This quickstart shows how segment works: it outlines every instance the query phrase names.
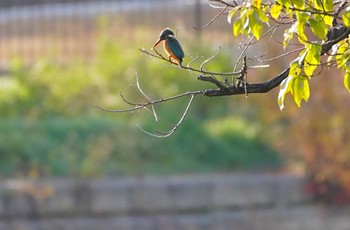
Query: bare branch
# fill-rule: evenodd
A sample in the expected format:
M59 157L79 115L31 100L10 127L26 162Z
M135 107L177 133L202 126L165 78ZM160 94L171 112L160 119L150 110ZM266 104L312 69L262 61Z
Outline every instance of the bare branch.
M234 2L233 0L233 4L231 4L222 0L209 0L209 5L210 3L210 2L214 2L219 3L223 5L225 6L223 7L232 7L232 8L237 6L238 5L235 0Z
M221 47L219 47L217 52L210 57L204 61L202 63L200 66L200 71L203 72L204 65L215 58L220 52L221 51Z
M218 80L214 77L212 76L208 76L200 75L198 78L198 80L209 82L215 84L219 89L224 91L228 89L228 86L227 86L222 82Z
M123 113L128 112L136 111L144 108L148 106L157 104L177 99L183 97L194 95L204 94L204 91L200 90L196 91L191 91L180 94L170 97L153 100L149 102L140 103L138 104L127 101L121 93L120 95L122 99L123 99L123 101L130 105L134 105L135 106L130 108L124 109L106 109L101 107L97 105L95 105L95 107L105 112Z
M304 47L300 47L302 48L298 48L287 52L272 58L261 60L258 61L263 62L269 62L274 61L281 58L292 54L296 52L300 51L304 49Z
M214 22L218 17L224 13L224 12L228 7L227 5L223 7L221 11L206 24L203 26L199 28L195 27L192 27L197 30L201 30L205 28Z
M224 73L218 72L207 71L193 68L187 65L188 66L182 66L183 69L191 70L191 71L203 74L221 76L229 76L238 75L241 73L239 72L228 72ZM139 49L141 52L146 54L152 57L163 60L177 66L178 64L168 59L163 56L155 49L154 50L156 53L156 55L151 53L145 49Z
M160 138L165 138L170 136L173 135L178 128L182 123L184 119L187 115L190 108L193 102L196 95L197 94L192 94L190 99L181 117L178 122L173 128L166 132L163 132L157 131L154 133L149 132L144 129L139 125L137 123L137 127L141 129L144 132L152 136Z

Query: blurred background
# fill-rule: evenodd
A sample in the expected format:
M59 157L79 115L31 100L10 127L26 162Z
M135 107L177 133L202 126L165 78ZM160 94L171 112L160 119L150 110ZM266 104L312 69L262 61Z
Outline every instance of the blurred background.
M90 204L94 186L99 182L104 189L125 186L126 179L138 198L155 180L167 188L192 184L204 177L216 189L216 181L227 180L233 182L232 189L249 182L249 191L264 194L267 186L279 184L286 175L300 198L289 202L305 205L314 200L332 207L345 206L350 200L350 124L348 120L350 113L349 94L343 86L340 72L324 70L322 75L311 80L311 100L300 109L287 97L286 109L280 112L277 102L278 88L267 94L213 98L197 98L184 122L173 136L164 139L154 138L137 128L136 123L149 131L166 130L178 121L187 103L186 99L163 104L156 107L161 121L155 122L153 116L145 111L128 114L106 113L96 109L94 104L109 109L128 108L119 96L120 91L134 102L140 100L134 90L137 75L144 90L152 98L168 97L182 92L214 87L199 81L187 71L161 65L140 52L139 48L151 49L163 28L169 27L175 30L185 52L184 65L197 55L207 59L221 47L221 52L207 67L214 71L231 71L240 52L238 47L241 40L233 37L231 27L223 15L203 30L196 29L207 23L219 12L204 0L95 0L0 0L0 177L3 205L0 204L0 229L78 229L70 227L62 217L86 218L81 229L87 229L92 218L119 215L124 216L170 214L172 209L165 206L156 211L138 207L127 211L98 212ZM189 225L176 225L178 221L161 219L166 225L149 225L147 221L128 220L133 229L185 229L229 229L208 224L210 217L205 221L184 217ZM223 208L218 203L213 210L209 207L199 208L175 209L175 214L213 212L217 210L247 210L243 200L256 195L241 190L239 201ZM271 67L250 73L248 82L260 82L271 78L289 65L287 58L275 62ZM53 201L62 187L73 190L70 186L74 187L72 195L80 197L79 188L85 198L58 211L53 206ZM57 213L63 224L53 228L52 221L39 222L46 214L52 219ZM249 219L236 229L261 229ZM272 205L258 202L248 203L249 211ZM271 47L271 56L276 56L284 51L276 45ZM318 215L319 208L304 211L313 214L314 221L323 219ZM267 175L276 181L261 185ZM293 189L284 189L281 196L288 197ZM124 219L113 220L120 230ZM248 52L253 55L267 45L263 42L258 50ZM236 217L228 219L241 223L242 219ZM350 229L349 221L344 221L345 229ZM273 190L268 192L269 197L276 196ZM141 183L142 187L134 187L134 182ZM41 204L33 209L32 202ZM308 225L307 229L315 229Z

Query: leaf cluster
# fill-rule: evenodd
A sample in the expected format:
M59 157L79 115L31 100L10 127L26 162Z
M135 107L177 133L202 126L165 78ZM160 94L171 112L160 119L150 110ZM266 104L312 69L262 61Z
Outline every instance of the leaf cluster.
M302 100L308 101L310 94L309 82L312 77L317 75L317 68L321 71L324 65L344 70L344 85L349 91L349 47L348 37L344 37L341 41L332 47L332 51L328 53L324 51L325 44L329 43L347 33L346 28L350 26L350 7L347 7L347 2L339 2L331 0L280 0L265 2L258 0L253 0L238 4L229 11L228 20L233 26L233 32L234 36L242 35L259 40L267 34L272 25L276 28L284 28L282 45L284 49L293 49L294 46L299 53L296 59L290 61L290 70L287 78L282 82L278 98L278 104L282 110L284 107L284 98L290 92L299 108ZM325 63L322 59L323 54L329 57Z

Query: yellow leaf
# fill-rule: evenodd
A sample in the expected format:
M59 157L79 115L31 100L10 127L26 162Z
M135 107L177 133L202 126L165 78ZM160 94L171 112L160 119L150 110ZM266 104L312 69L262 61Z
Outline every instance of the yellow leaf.
M334 6L333 0L324 0L323 3L325 10L328 11L328 12L333 10Z
M304 9L305 7L305 1L303 0L291 0L291 1L294 5L300 9Z
M252 29L252 32L256 39L259 40L261 36L263 29L262 25L259 23L255 23Z
M322 0L313 0L315 8L318 10L323 11L323 4Z
M233 26L233 30L234 36L237 36L238 34L242 33L242 28L243 28L242 24L241 17L239 17L234 21Z
M269 19L266 15L264 10L259 9L253 12L257 12L257 15L256 15L260 21L264 22L268 24L269 20Z
M228 19L227 17L228 20L228 23L231 24L231 21L233 17L236 13L239 8L238 6L236 7L235 7L231 10L230 11L228 15Z
M315 69L316 69L320 62L320 55L322 48L320 45L314 44L308 44L306 45L307 51L304 62L304 70L305 74L309 77L311 77Z
M297 28L298 40L303 44L305 44L308 39L305 33L305 22L303 22L299 23L301 22L297 23L297 27L296 30Z
M278 4L276 4L272 6L270 10L270 12L271 16L275 19L279 19L278 18L281 12L282 6Z
M325 15L323 19L326 25L331 26L333 25L333 17L328 15Z
M344 84L347 90L350 92L350 72L348 71L347 70L344 76Z
M280 108L280 110L283 110L284 108L284 102L286 94L290 91L290 85L291 81L293 78L292 76L288 76L287 78L283 80L280 86L280 89L278 97L278 104Z
M262 7L261 6L262 0L254 0L254 1L253 5L257 7L258 8Z
M298 106L299 108L302 100L308 101L308 100L310 96L310 92L308 78L304 76L300 75L297 75L292 82L291 91L293 95L294 99L294 100Z
M259 19L258 13L255 10L249 17L249 26L251 30L251 31L257 40L259 40L261 36L263 29L262 25Z
M346 10L346 11L342 16L343 21L345 26L350 26L350 11L349 6Z
M328 31L326 24L324 21L324 20L317 21L314 19L309 19L310 27L313 33L318 37L322 39L325 39Z
M293 37L293 35L296 31L297 25L298 27L298 22L295 22L290 28L285 30L284 35L284 39L283 44L284 48L286 48L289 42Z

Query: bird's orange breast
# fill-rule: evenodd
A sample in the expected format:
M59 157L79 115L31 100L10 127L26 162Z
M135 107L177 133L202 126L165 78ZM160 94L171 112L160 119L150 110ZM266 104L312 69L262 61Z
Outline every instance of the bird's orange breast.
M172 50L169 46L169 43L166 39L164 42L164 49L168 56L172 58L179 64L181 64L182 60L179 59Z

